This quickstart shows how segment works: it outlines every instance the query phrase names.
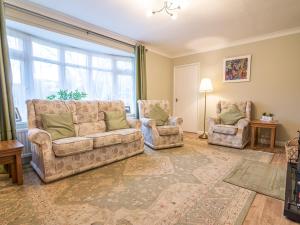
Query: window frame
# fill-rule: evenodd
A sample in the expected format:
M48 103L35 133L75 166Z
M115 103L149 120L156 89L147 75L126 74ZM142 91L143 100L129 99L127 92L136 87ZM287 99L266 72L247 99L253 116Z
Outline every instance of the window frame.
M58 65L59 89L67 89L66 76L66 68L68 67L86 69L88 78L87 81L87 88L86 92L93 91L92 85L93 81L92 77L93 75L93 71L108 72L112 74L112 99L101 99L97 98L97 100L115 100L119 99L117 95L118 91L118 84L117 80L120 75L132 75L133 98L131 101L132 106L129 116L136 116L136 84L135 61L135 56L126 56L116 55L92 51L74 47L70 45L66 45L49 40L17 30L7 26L7 35L10 36L21 39L23 43L23 51L13 49L9 48L9 55L10 59L20 60L23 66L23 71L21 75L22 77L24 76L25 99L29 99L36 98L34 91L34 70L33 66L35 61L36 61ZM33 55L33 50L32 43L34 42L43 45L52 47L58 49L58 60L47 59ZM65 55L66 51L77 52L86 55L87 59L87 63L86 66L67 63L65 59ZM96 67L92 65L93 56L94 57L110 58L113 67L110 69ZM132 68L127 70L122 70L117 68L117 62L122 60L131 62ZM27 119L23 118L23 122L17 122L17 125L21 123L23 128L25 120L27 124ZM93 95L90 95L91 99L95 99Z

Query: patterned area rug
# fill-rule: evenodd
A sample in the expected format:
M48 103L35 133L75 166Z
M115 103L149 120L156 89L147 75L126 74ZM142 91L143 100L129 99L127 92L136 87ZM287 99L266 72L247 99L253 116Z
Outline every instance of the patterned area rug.
M21 186L12 185L6 176L0 177L0 224L18 225L22 224L27 225L80 225L84 224L111 225L169 225L173 224L180 225L241 225L255 195L254 192L221 181L243 160L247 159L264 162L270 162L274 154L249 150L238 150L222 147L208 145L202 141L191 139L186 139L184 147L158 151L147 148L143 154L49 184L43 184L31 168L25 169L25 184Z

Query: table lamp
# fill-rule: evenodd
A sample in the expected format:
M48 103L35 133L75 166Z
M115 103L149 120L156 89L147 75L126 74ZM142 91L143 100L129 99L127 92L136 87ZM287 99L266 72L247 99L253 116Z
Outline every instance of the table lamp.
M208 78L203 78L201 81L199 90L200 92L204 92L205 96L205 100L204 115L204 129L203 133L198 137L202 139L206 139L208 138L206 132L206 98L207 92L209 92L213 91L213 88L211 80Z

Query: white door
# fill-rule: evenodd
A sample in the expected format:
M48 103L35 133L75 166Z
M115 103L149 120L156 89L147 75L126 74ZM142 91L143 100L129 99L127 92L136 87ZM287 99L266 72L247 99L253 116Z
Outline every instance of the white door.
M188 65L174 66L174 115L183 118L183 130L189 132L198 132L198 96L200 65L198 64L192 64Z

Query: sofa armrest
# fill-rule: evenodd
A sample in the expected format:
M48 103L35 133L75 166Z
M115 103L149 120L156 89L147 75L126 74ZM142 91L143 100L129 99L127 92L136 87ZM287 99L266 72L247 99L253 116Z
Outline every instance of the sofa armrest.
M173 126L181 126L183 122L183 119L180 117L178 117L170 116L168 120L168 123Z
M140 121L137 119L131 118L127 118L127 121L130 127L133 128L137 129L141 129L141 121Z
M243 129L248 126L250 121L248 120L250 119L244 118L242 119L241 119L237 122L236 127L237 125L238 129Z
M50 133L44 130L36 128L33 128L28 130L28 139L32 142L38 145L42 145L48 143L51 145L52 145L52 139Z
M152 119L148 118L140 118L140 120L143 126L152 127L150 128L155 128L156 126L156 121Z

